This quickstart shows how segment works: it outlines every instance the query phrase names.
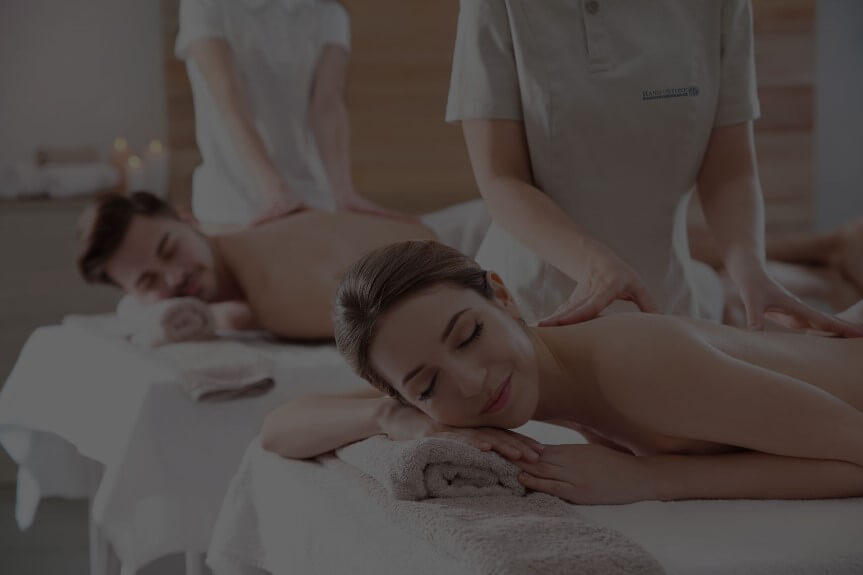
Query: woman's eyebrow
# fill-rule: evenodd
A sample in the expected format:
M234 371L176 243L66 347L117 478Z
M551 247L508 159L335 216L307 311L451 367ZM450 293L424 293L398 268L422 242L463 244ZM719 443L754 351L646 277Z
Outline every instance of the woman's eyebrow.
M464 308L453 315L450 319L440 339L441 342L445 342L455 325L458 319L462 314L471 308Z

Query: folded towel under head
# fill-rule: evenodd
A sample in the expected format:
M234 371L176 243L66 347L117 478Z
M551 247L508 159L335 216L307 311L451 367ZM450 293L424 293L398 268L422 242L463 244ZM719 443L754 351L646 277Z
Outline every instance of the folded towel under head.
M421 500L426 498L501 495L524 495L525 489L518 481L519 468L493 452L485 452L463 442L439 438L430 438L408 441L392 441L382 436L375 436L339 449L336 453L339 458L373 477L386 488L394 498L404 500Z
M118 303L117 315L131 342L139 345L153 347L175 342L205 340L214 337L215 326L213 316L208 304L195 298L172 298L149 304L142 304L133 297L127 295Z

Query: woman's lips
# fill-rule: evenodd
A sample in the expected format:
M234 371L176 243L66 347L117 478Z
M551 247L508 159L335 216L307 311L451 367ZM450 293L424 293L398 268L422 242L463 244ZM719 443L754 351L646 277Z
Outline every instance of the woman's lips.
M484 406L479 415L483 415L495 413L503 409L509 400L511 387L511 373L499 387L494 394Z

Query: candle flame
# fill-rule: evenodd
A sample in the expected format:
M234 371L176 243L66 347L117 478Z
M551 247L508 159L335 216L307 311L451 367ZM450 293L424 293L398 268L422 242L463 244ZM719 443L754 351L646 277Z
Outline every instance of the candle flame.
M123 151L127 149L128 145L126 139L119 137L114 140L113 146L115 150L119 151Z
M128 162L129 167L134 169L140 167L141 165L141 159L137 155L133 155L129 157Z
M154 140L156 139L150 141L149 145L149 149L152 153L157 154L161 153L163 151L163 147L162 143L158 140Z

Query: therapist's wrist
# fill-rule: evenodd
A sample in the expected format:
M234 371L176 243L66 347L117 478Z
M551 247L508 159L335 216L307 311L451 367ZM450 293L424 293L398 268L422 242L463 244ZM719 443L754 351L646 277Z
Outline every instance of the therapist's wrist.
M724 265L731 278L737 281L741 281L754 275L762 275L767 273L766 262L763 255L754 250L748 249L735 249L728 252L724 258Z

